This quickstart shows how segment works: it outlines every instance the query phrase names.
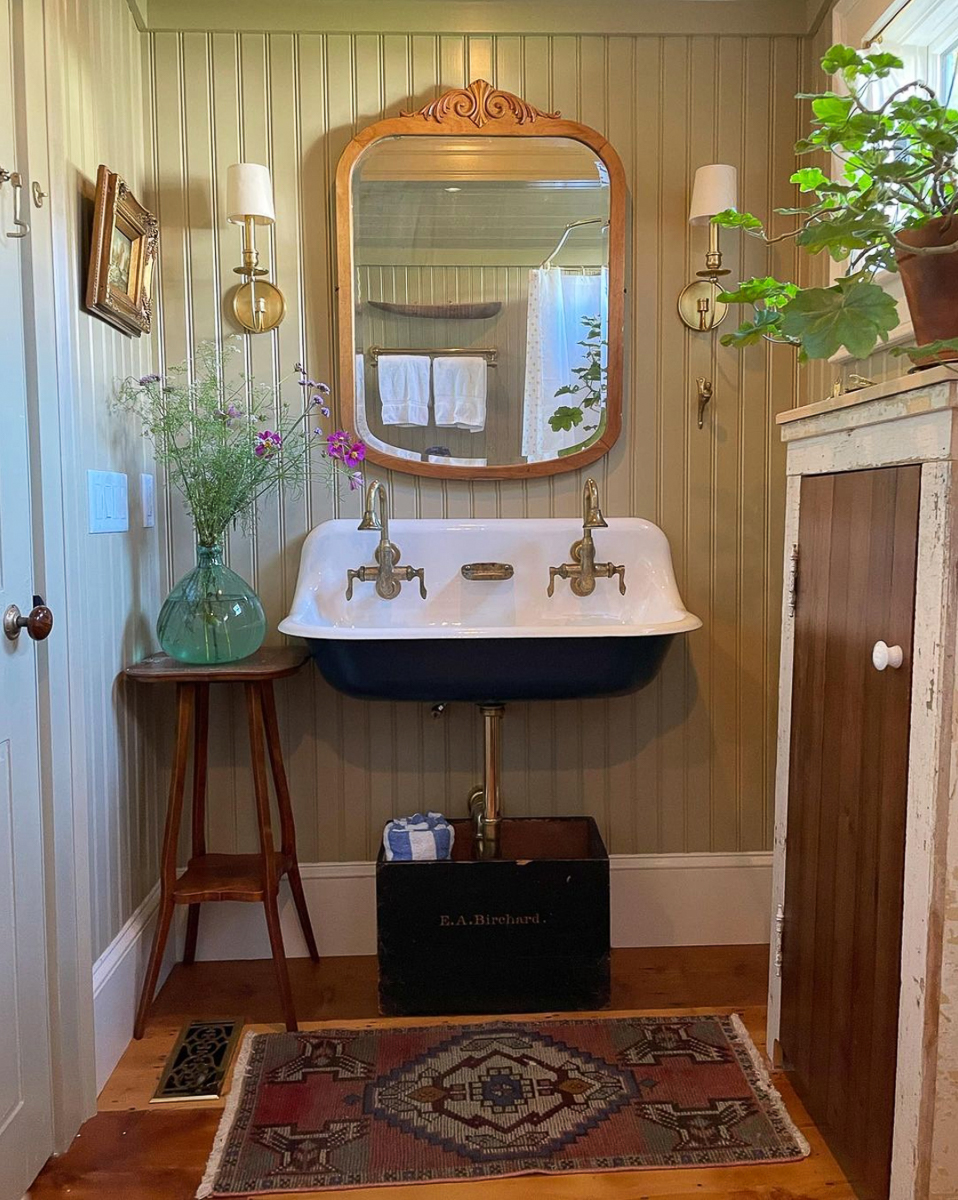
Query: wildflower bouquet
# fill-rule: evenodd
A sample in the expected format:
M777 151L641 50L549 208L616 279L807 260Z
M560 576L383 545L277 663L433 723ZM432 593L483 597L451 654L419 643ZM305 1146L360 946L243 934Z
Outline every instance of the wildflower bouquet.
M165 374L126 379L119 388L117 405L138 415L170 482L181 492L195 525L200 546L217 544L229 526L238 522L247 528L259 499L281 485L299 491L305 484L317 452L331 488L346 482L351 490L361 486L365 445L342 429L327 434L315 419L330 417L328 385L311 379L302 363L294 367L303 396L301 410L295 417L280 396L282 382L275 388L240 376L236 383L225 383L225 365L240 348L231 338L222 347L209 341L199 345L195 360L170 368Z
M330 417L329 386L311 379L302 363L294 368L303 397L295 415L281 396L282 381L275 389L240 375L236 383L226 383L225 362L240 349L231 338L222 347L209 341L200 345L194 361L171 368L164 374L125 379L118 389L117 407L138 415L170 482L180 491L195 526L198 545L196 567L176 585L160 610L156 630L163 650L183 662L220 663L246 657L259 648L266 634L266 618L256 592L222 561L221 539L231 525L249 526L258 500L281 485L296 492L304 487L317 460L333 488L346 484L351 490L361 487L365 444L342 429L327 433L317 421Z

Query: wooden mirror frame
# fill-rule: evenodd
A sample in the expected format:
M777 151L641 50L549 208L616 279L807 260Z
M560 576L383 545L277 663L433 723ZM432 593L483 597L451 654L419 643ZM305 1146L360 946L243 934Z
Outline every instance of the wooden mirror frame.
M375 142L397 136L513 136L566 138L583 143L599 156L608 170L610 189L609 230L609 275L606 425L600 438L576 453L546 461L496 466L457 467L394 456L370 446L365 459L370 463L417 476L465 480L492 480L540 477L574 471L604 456L618 439L622 426L625 293L625 241L627 192L623 167L616 152L604 136L588 126L562 118L558 112L543 113L519 97L479 79L465 88L449 90L417 111L402 111L399 117L384 119L362 129L346 147L337 165L336 184L340 365L343 425L358 434L356 403L352 181L354 168L361 154Z

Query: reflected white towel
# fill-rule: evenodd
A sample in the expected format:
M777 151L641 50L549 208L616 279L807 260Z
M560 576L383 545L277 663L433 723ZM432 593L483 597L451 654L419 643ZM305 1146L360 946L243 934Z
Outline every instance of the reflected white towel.
M382 420L385 425L411 426L426 426L429 421L429 373L430 361L427 356L386 354L378 356L379 389L382 408Z
M433 385L435 422L437 426L452 426L477 433L484 429L486 416L487 382L487 363L484 357L463 356L459 357L437 357L433 364Z
M487 459L483 457L481 458L466 458L453 456L427 455L426 460L432 463L437 463L452 466L483 467L487 465Z

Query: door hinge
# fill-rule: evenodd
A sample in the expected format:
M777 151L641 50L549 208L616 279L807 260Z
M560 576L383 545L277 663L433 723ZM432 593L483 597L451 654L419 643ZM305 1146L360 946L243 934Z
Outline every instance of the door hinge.
M797 544L792 547L790 558L787 585L788 611L789 617L794 617L796 613L798 596L799 578L799 548Z
M781 977L783 962L783 948L785 917L784 905L779 903L775 916L775 937L773 953L773 959L776 977Z

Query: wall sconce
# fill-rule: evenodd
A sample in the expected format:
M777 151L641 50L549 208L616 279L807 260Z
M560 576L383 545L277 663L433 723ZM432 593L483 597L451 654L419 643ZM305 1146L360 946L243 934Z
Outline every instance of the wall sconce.
M258 266L259 256L255 243L255 226L260 225L268 226L276 222L269 168L255 163L240 163L229 166L227 176L227 213L229 222L243 225L243 264L233 270L248 280L236 288L232 297L232 309L237 321L247 330L254 333L268 332L280 324L286 315L286 301L281 291L263 278L269 272Z
M711 222L711 217L729 208L737 208L737 169L733 166L722 164L710 164L696 169L688 223L693 226L707 224L709 228L709 246L706 256L706 269L696 273L699 278L687 285L679 295L678 304L679 315L686 326L697 332L709 332L718 326L727 316L728 306L716 298L723 289L718 282L719 277L729 274L728 269L722 269L722 256L719 246L719 227Z

